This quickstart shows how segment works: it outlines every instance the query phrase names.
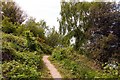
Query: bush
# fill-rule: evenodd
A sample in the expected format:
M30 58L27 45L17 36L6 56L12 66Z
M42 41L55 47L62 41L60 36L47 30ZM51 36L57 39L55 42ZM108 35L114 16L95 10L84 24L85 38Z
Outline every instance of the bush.
M113 77L116 78L120 78L120 71L119 73L120 69L120 64L118 63L106 63L102 65L103 67L103 73L102 77L106 77L106 75L108 79L109 78ZM111 76L107 76L108 74Z
M40 76L40 73L38 72L42 67L43 63L42 65L41 56L40 57L39 52L37 51L30 52L29 49L27 52L25 48L26 48L26 40L23 38L15 36L11 34L7 34L3 33L3 38L4 42L1 44L3 45L2 48L2 61L3 61L2 65L3 69L2 69L4 73L3 74L4 79L7 80L5 79L10 80L8 79L15 80L19 80L17 79L24 80L22 79L27 80L36 80L36 79L38 80Z
M2 51L2 61L8 61L13 60L13 53L14 55L16 51L14 50L16 49L14 49L10 46L9 45L7 42L3 42Z
M37 67L35 68L39 69L43 66L40 65L42 65L41 56L36 54L39 54L36 52L31 52L25 51L27 52L16 52L16 53L13 58L17 61L21 63L25 64L32 67Z
M61 65L62 63L62 67L66 70L67 70L74 75L75 78L80 78L84 79L84 78L88 79L101 78L115 78L119 77L119 67L117 70L111 69L108 68L108 69L98 71L98 70L90 68L92 67L88 65L91 65L91 64L92 63L86 62L90 60L83 57L79 54L78 54L74 51L73 50L71 47L66 47L68 48L58 48L54 49L52 53L52 57L54 60L58 60ZM93 66L93 63L92 65Z
M40 42L37 43L39 50L37 51L41 50L43 52L41 53L47 54L51 54L52 52L52 48L44 43L38 43Z
M9 22L9 18L4 18L6 19L2 20L2 31L9 34L10 33L14 33L16 29L16 26L11 23L13 22Z
M52 53L52 57L57 60L61 60L65 58L64 49L61 49L57 48L55 49L54 49Z
M120 58L119 60L120 54L120 52L118 44L120 43L118 43L119 41L117 38L117 36L110 33L108 36L104 36L100 38L95 40L95 41L90 43L90 44L86 49L89 54L90 58L91 58L102 64L102 63L109 62L111 58L116 59L119 63L120 61L119 62Z
M35 36L34 38L33 35L30 31L26 31L25 34L27 42L27 44L26 45L29 51L37 51L38 48L36 38L35 40Z
M39 56L37 52L30 52L26 51L22 52L17 51L14 49L10 47L3 47L2 52L2 57L3 61L8 61L15 60L21 63L23 63L30 66L36 66L37 68L41 68L40 64L41 66L42 63L41 58L40 54Z
M24 80L22 79L27 80L36 80L40 79L40 73L36 71L38 70L34 69L36 68L30 67L28 65L22 64L13 60L13 61L3 63L2 68L3 75L3 79L7 80L11 79L9 80Z
M42 64L41 57L38 52L32 52L26 51L22 52L18 50L17 52L16 47L15 45L14 47L14 44L10 42L3 42L2 53L2 61L8 61L15 60L20 62L21 63L25 63L26 65L33 66L38 66L36 67L41 68L40 64Z
M65 58L69 58L70 56L74 56L70 54L73 53L74 53L73 49L74 48L70 47L63 48L58 47L56 48L52 51L52 57L57 60L61 60Z
M25 43L26 45L26 40L24 38L12 35L13 34L9 34L1 33L3 34L2 39L4 42L3 43L3 47L5 45L9 46L8 45L15 49L20 51L24 51L26 47Z

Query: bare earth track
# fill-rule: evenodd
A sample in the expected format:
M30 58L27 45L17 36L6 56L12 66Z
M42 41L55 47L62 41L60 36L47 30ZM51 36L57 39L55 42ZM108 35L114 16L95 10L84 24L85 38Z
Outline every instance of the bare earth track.
M42 59L44 63L50 71L51 74L54 79L57 80L59 79L60 80L60 78L62 78L60 74L57 70L53 64L51 64L51 63L48 59L49 56L46 55L42 57L44 58Z

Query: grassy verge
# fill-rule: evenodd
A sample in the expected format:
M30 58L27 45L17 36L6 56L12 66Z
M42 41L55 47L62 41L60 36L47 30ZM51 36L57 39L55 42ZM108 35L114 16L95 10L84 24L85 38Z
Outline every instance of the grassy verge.
M97 66L94 62L93 60L89 59L86 57L82 55L77 53L70 48L65 48L59 49L61 48L57 48L53 50L52 55L49 59L50 59L50 60L56 67L64 79L65 78L78 78L83 80L86 79L93 79L100 78L98 79L102 78L104 79L113 78L111 79L115 78L114 79L120 76L117 75L118 73L118 71L114 71L116 72L116 75L112 75L113 74L113 70L112 72L108 71L110 72L105 72L105 70L97 69L96 66Z
M72 78L70 77L74 78L76 76L72 75L71 71L70 71L64 68L66 67L62 66L64 65L59 62L60 61L55 60L51 57L49 57L49 59L54 66L55 64L55 66L60 73L63 79L64 78ZM66 75L66 73L67 73L67 74Z
M96 70L93 68L92 68L94 64L91 62L93 61L91 61L84 56L81 55L77 53L70 47L68 48L58 48L54 49L52 53L52 57L50 59L52 63L56 66L59 71L59 73L60 71L62 76L63 74L63 78L91 78L95 77L96 73Z
M76 62L69 59L66 59L59 61L56 60L51 57L49 58L50 60L56 67L64 79L65 78L94 78L95 76L96 75L97 75L96 71L95 71L87 66L86 67L83 63L81 64L80 62L80 64Z

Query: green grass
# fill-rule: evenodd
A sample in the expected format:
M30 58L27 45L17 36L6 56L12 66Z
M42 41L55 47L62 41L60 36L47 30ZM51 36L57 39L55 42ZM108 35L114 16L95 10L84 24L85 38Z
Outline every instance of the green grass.
M64 68L66 67L62 66L64 65L59 62L60 61L55 60L51 57L48 59L52 62L53 66L54 64L55 66L60 73L63 79L64 78L72 78L70 77L74 78L76 76L72 75L71 71L70 71Z
M53 50L52 57L50 59L52 63L53 61L53 64L57 66L58 70L60 71L63 76L63 78L93 78L95 76L96 72L94 69L92 69L91 65L93 65L92 61L88 61L90 60L88 59L84 56L81 55L77 53L70 47L66 48L57 48ZM88 65L90 66L87 66Z
M56 67L61 74L63 78L79 78L83 79L85 78L89 79L100 78L115 78L117 77L108 73L105 73L104 70L98 69L97 70L97 66L94 62L94 61L74 51L70 48L69 47L67 48L57 48L54 50L53 51L52 56L49 58L50 60Z
M58 61L54 59L51 57L49 58L50 60L56 67L64 79L65 78L93 78L96 74L96 72L87 66L76 63L78 62L72 61L69 59L65 59L61 61Z

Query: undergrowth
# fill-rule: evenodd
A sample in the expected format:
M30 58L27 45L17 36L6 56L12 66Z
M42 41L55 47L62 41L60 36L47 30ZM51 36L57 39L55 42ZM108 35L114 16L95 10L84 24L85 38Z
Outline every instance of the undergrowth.
M84 78L88 79L101 78L105 78L103 79L108 78L115 78L115 79L120 77L118 73L115 75L113 73L113 75L109 73L107 73L103 70L98 70L100 69L93 68L94 64L93 62L92 64L92 60L86 58L85 55L83 58L83 55L77 53L71 48L73 47L67 47L69 48L64 48L60 49L62 48L57 48L53 50L52 57L50 59L57 67L65 79L66 78L81 78L85 79Z

